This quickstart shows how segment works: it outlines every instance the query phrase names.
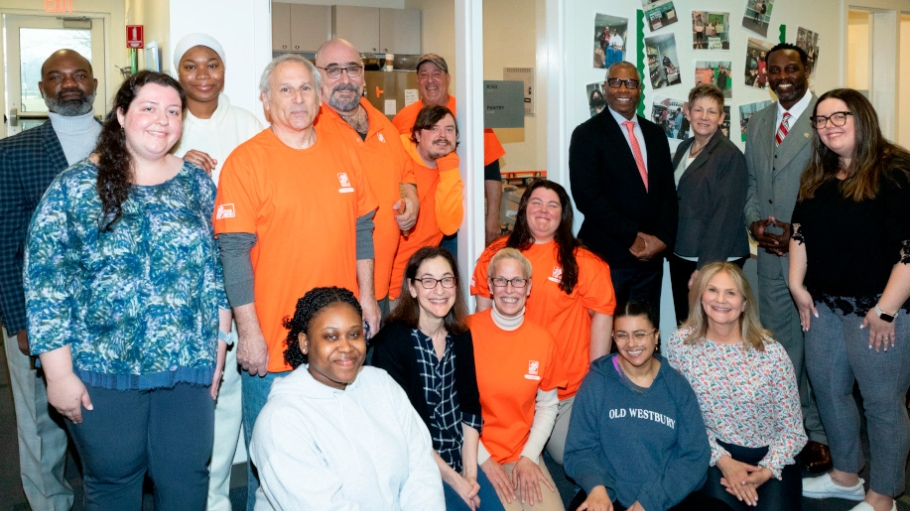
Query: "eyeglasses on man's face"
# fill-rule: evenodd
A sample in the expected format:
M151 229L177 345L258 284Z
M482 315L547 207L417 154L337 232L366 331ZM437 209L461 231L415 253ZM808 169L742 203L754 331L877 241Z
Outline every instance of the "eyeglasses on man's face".
M608 78L607 83L610 88L619 89L623 84L628 89L637 90L640 84L640 80L632 79Z
M815 130L823 129L828 125L829 121L832 126L837 127L844 126L847 121L847 117L853 115L853 112L844 111L842 112L835 112L828 116L823 116L819 115L810 117L811 125Z
M638 342L644 341L652 336L658 329L654 329L649 331L645 330L637 330L631 333L631 335L627 332L622 331L614 332L614 337L617 341L626 342L631 338Z
M437 279L429 277L419 278L415 278L411 280L415 281L420 282L422 287L429 290L436 288L437 284L442 284L442 287L449 289L454 288L456 284L456 277L444 277L441 279Z
M503 288L510 284L515 288L524 288L527 284L530 279L526 279L517 277L511 279L507 279L503 277L496 277L490 279L493 285L493 286Z
M359 77L363 71L363 66L359 65L339 66L332 66L324 67L317 67L318 69L323 70L328 78L336 79L340 77L343 71L350 77Z

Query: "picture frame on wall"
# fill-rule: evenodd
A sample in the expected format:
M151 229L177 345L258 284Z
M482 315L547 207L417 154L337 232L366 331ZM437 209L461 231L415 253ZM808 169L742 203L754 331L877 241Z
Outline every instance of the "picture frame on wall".
M146 69L152 71L161 72L160 49L157 41L152 41L146 45L145 49L146 63Z

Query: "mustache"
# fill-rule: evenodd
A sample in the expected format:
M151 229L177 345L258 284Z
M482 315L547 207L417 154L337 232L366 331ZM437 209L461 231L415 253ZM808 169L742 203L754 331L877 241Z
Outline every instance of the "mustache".
M358 87L353 84L350 83L346 84L338 84L332 88L332 93L343 91L359 92Z

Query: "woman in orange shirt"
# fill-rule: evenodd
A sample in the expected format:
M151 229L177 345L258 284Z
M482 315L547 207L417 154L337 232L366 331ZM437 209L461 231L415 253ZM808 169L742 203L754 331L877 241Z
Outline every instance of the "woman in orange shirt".
M493 308L468 316L467 321L474 340L475 366L483 420L478 459L482 470L492 483L506 511L540 511L565 510L555 485L542 460L541 453L555 425L558 406L557 389L566 385L566 378L552 337L547 330L524 317L526 300L531 290L531 263L517 250L506 247L493 256L488 271L493 292Z
M559 391L559 409L556 424L546 449L557 463L562 464L564 447L574 398L591 362L609 353L615 301L609 266L601 259L585 248L572 232L574 212L568 195L562 186L552 181L538 180L530 185L521 198L514 231L491 244L481 255L475 268L471 285L471 294L476 295L478 312L489 309L493 302L488 281L487 268L490 260L500 249L507 247L516 249L529 259L534 269L534 289L527 301L527 318L545 327L557 341L556 348L557 354L565 368L568 381L567 387Z

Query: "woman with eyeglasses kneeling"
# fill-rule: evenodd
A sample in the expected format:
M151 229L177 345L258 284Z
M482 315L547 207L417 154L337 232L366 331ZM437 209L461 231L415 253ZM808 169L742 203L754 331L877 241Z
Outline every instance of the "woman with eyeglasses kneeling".
M493 299L492 308L467 317L467 323L473 336L476 371L484 422L481 434L478 460L482 469L490 480L506 510L563 511L564 507L554 482L542 460L541 453L554 427L559 402L557 390L566 386L566 377L552 337L546 329L525 318L525 303L531 291L532 264L517 249L503 248L490 261L488 272Z
M634 301L619 306L615 311L613 336L618 352L594 362L577 395L566 447L566 473L582 487L569 507L570 511L620 511L715 510L720 503L692 493L703 485L710 454L708 441L697 399L687 380L655 353L659 333L654 312L646 303Z
M689 317L679 330L672 334L667 344L666 357L670 364L687 378L699 401L711 449L710 466L703 492L724 502L735 510L755 509L773 511L801 510L801 480L795 457L807 442L793 366L785 350L760 325L755 297L741 269L731 262L716 262L703 266L689 294Z
M852 511L884 511L897 509L894 498L904 493L907 455L910 450L910 425L904 400L910 381L910 201L910 153L882 137L875 109L861 93L850 89L835 89L819 97L811 122L816 132L813 155L803 174L793 217L793 234L790 244L789 286L805 333L807 367L831 450L834 469L827 474L804 481L803 495L812 498L836 497L860 502ZM860 443L861 419L851 391L857 381L863 400L870 450L870 481L868 493L858 475L866 463Z
M464 322L466 311L456 260L447 250L437 247L425 247L418 250L409 260L405 270L405 281L397 306L373 341L372 365L387 371L404 390L416 411L431 432L435 460L443 479L447 510L503 510L495 491L483 472L479 472L477 460L479 435L482 430L481 408L475 371L472 334Z
M353 293L345 288L313 288L298 301L293 316L285 320L285 327L289 329L285 359L295 370L274 383L265 406L257 419L250 447L250 457L259 471L260 481L255 507L256 511L353 509L379 511L422 511L444 509L444 500L439 471L433 458L429 432L399 386L383 371L363 365L366 349L361 307Z

